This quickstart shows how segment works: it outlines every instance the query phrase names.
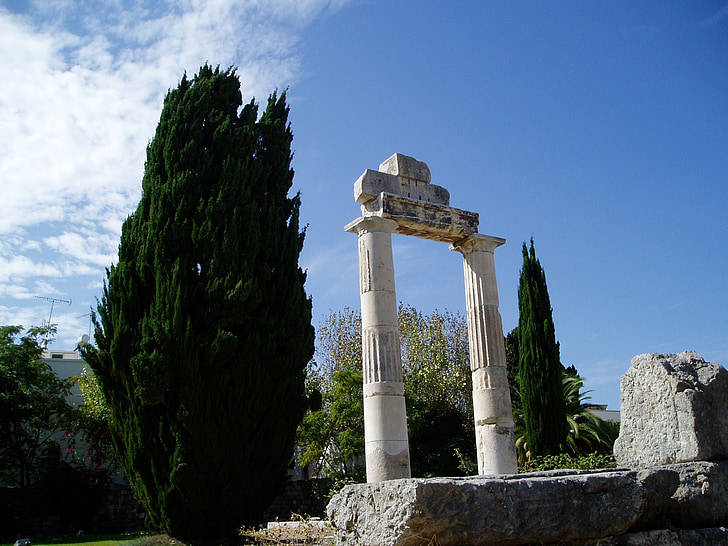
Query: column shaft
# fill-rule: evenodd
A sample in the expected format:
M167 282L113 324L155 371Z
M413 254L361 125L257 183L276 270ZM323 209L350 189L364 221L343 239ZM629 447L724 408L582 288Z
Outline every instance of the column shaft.
M347 225L345 230L358 233L362 330L362 355L363 361L365 446L367 481L373 482L410 477L410 465L397 310L391 240L391 235L398 225L395 221L376 217L363 217Z
M470 357L473 385L473 401L479 474L508 474L517 472L517 458L515 445L514 424L507 375L504 340L501 318L498 308L499 304L493 250L504 243L503 239L478 234L474 234L450 246L452 250L457 250L463 254Z

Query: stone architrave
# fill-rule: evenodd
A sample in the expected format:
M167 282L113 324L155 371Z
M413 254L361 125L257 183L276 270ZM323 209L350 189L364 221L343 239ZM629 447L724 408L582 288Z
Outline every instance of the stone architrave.
M346 226L346 230L359 234L360 276L362 312L365 407L365 434L368 482L374 482L409 476L409 463L399 341L391 248L391 232L449 243L464 256L471 364L473 373L477 452L480 474L517 473L517 464L510 397L506 375L504 341L498 306L493 250L506 240L477 234L478 214L450 207L448 190L431 183L431 172L425 163L401 154L394 154L375 171L367 169L354 184L354 198L361 205L362 217Z
M696 352L688 351L678 354L645 354L634 357L630 368L621 380L621 419L620 434L614 445L615 458L620 466L633 467L670 464L703 460L728 460L728 371L720 365L708 363Z
M410 477L410 465L399 333L391 240L391 234L398 225L392 220L376 217L365 217L348 224L346 230L358 233L359 246L360 286L362 330L362 342L366 471L368 481L373 482Z
M473 401L479 474L504 474L517 473L518 467L515 444L514 424L507 373L504 340L497 288L493 249L505 243L504 239L478 234L474 234L451 245L451 249L461 252L463 256L470 357L473 389Z

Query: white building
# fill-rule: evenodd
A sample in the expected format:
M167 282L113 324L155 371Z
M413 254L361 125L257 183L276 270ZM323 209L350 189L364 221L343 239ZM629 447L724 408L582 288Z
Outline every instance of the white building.
M53 371L59 379L66 379L70 377L79 377L86 366L85 360L81 359L77 351L67 351L46 349L43 353L42 360L50 365ZM72 395L68 398L68 402L77 407L83 403L79 386L75 384L72 389Z

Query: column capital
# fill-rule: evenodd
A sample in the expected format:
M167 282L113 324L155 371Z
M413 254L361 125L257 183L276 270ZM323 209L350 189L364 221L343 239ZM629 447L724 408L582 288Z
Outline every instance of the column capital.
M361 217L351 222L344 227L345 231L359 234L359 235L370 232L386 232L392 234L397 228L399 224L395 221L390 219L382 218L378 216L364 216L366 217Z
M504 244L507 241L503 238L474 233L465 238L461 239L450 245L450 250L461 252L465 256L473 252L493 252L495 248Z

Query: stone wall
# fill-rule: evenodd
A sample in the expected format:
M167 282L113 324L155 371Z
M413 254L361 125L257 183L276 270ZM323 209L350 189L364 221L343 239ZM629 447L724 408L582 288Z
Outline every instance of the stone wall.
M100 533L131 533L145 530L145 511L136 499L130 486L126 484L111 484L107 489L103 499L96 512L90 515L89 520L90 531Z
M82 530L86 533L115 533L138 532L145 529L145 513L127 484L112 484L105 488L101 496L86 499L70 498L64 502L64 491L58 491L58 499L49 499L47 492L29 490L22 499L23 492L16 488L0 488L0 537L14 540L17 535L28 536L36 536L40 534L75 534Z

